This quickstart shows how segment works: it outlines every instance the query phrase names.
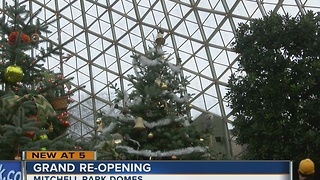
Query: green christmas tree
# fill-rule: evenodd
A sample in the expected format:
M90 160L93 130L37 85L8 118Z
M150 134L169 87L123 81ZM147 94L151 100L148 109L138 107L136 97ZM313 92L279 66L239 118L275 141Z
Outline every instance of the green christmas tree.
M96 143L95 150L97 150L99 159L126 159L130 160L153 159L163 160L178 159L208 159L208 138L204 135L196 131L196 128L191 125L192 120L188 115L192 106L189 101L191 94L186 93L186 87L189 83L186 77L182 75L181 61L178 57L176 64L170 62L170 55L167 56L163 48L165 41L163 37L163 32L159 31L155 41L153 47L149 47L145 55L137 54L132 55L134 75L128 76L132 90L122 91L115 85L111 86L115 89L117 96L113 105L108 112L102 112L100 116L96 121L100 135L95 140Z
M67 150L73 148L74 142L70 139L66 139L66 131L69 125L67 108L69 97L74 92L69 85L71 78L65 78L61 72L52 72L45 68L43 64L47 60L56 55L62 57L59 49L51 45L50 42L41 37L46 33L51 33L48 29L50 22L42 22L36 18L41 10L36 11L33 13L26 9L26 1L20 3L16 0L6 3L0 24L0 84L0 101L1 105L0 114L0 159L19 159L23 150Z

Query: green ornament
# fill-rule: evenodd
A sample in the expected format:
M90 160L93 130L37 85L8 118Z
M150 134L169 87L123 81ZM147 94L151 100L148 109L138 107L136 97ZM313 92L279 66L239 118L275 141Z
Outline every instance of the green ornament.
M46 151L47 150L46 147L41 147L40 150L42 151Z
M22 80L23 76L23 72L22 68L16 65L10 65L12 66L8 66L5 71L5 76L6 80L12 83L20 82Z
M41 140L45 140L48 139L48 136L45 134L43 134L39 136L40 141Z

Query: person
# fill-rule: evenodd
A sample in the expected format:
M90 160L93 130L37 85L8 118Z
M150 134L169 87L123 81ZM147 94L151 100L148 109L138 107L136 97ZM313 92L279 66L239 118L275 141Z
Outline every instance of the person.
M308 159L304 159L300 161L299 166L298 172L299 176L299 180L313 180L315 171L315 167L314 163L311 159L307 158Z

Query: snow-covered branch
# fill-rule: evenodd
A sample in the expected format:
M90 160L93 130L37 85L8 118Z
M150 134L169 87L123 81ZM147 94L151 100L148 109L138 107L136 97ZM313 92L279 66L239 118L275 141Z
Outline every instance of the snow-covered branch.
M147 157L166 157L173 156L173 155L177 156L194 153L200 152L202 153L207 151L205 147L199 147L201 146L193 147L189 147L181 149L172 150L164 152L159 151L153 152L150 150L136 150L130 147L126 146L118 146L115 148L120 149L124 149L128 151L128 153L139 155Z

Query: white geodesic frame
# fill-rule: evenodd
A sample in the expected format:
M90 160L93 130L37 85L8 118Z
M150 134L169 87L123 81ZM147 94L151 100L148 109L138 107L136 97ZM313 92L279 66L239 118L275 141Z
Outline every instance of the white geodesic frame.
M253 18L260 18L271 10L283 14L288 13L294 16L300 13L304 13L308 10L320 11L320 0L314 0L183 0L90 0L36 0L24 1L20 3L26 4L31 11L42 10L38 17L44 21L57 20L50 26L51 34L43 34L41 38L47 38L65 54L60 57L53 57L48 59L47 66L57 72L62 71L66 77L75 77L71 84L75 87L87 86L76 92L72 98L76 101L69 106L72 119L72 126L69 130L73 136L82 139L89 136L94 132L96 112L100 110L107 110L114 97L114 91L108 87L110 83L116 84L122 89L128 89L127 74L133 74L130 55L134 52L144 53L153 40L158 28L164 30L166 41L165 50L171 55L173 62L179 56L182 61L184 75L189 77L191 84L187 88L188 92L195 94L191 100L192 108L191 115L195 118L204 112L209 112L220 117L225 123L224 129L227 137L226 142L226 148L231 156L231 138L228 134L233 119L224 97L227 91L227 80L237 66L237 55L232 51L231 46L239 22L247 23ZM10 1L4 0L0 6L1 10L5 3Z

